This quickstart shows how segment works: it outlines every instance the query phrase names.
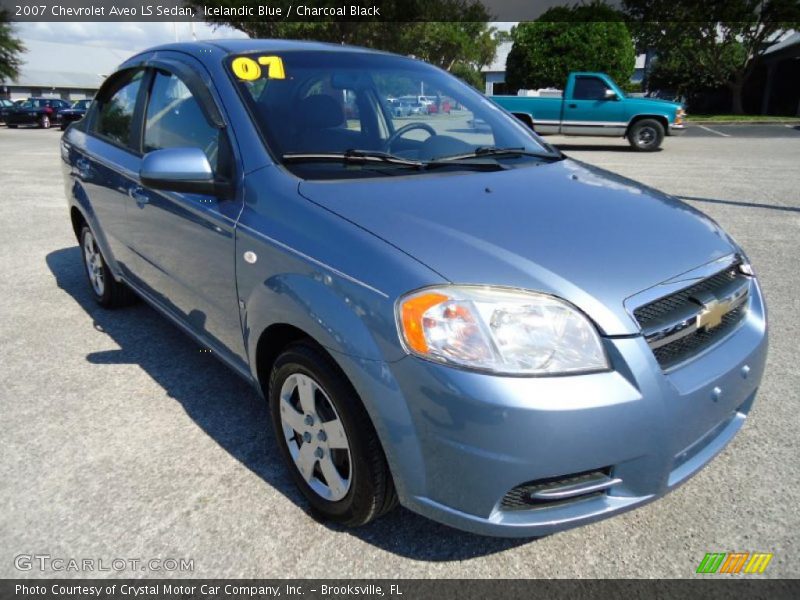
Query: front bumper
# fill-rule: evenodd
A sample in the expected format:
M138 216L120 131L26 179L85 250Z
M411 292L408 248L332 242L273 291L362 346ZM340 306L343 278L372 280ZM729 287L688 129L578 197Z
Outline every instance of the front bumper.
M685 121L679 124L672 123L669 125L669 129L668 134L672 136L673 135L681 135L686 131L686 125Z
M604 373L557 377L500 377L454 369L412 357L385 364L373 376L356 384L363 397L376 398L377 389L362 389L380 382L382 400L367 404L377 424L403 505L435 520L475 533L513 537L539 536L604 518L658 498L701 469L735 436L751 408L763 373L767 344L765 310L755 280L747 315L735 331L693 360L665 374L641 336L604 340L614 369ZM507 493L523 483L603 469L620 482L599 494L539 507L510 510L501 502Z
M29 125L38 124L43 115L40 113L12 113L6 116L6 123L13 125ZM55 117L51 115L51 120L55 121Z

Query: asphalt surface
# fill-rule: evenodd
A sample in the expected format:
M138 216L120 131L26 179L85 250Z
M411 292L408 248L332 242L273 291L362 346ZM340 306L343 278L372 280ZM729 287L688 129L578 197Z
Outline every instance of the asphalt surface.
M0 447L0 577L77 576L81 573L15 569L14 556L39 553L66 559L194 559L194 571L172 574L199 577L692 577L705 552L758 551L775 553L764 577L800 577L800 486L798 338L800 303L800 131L770 125L758 135L708 133L668 139L660 153L632 153L623 140L548 137L571 155L682 197L720 222L747 250L764 287L770 311L771 341L768 369L752 415L733 443L702 472L670 495L641 509L592 525L532 541L483 538L441 526L402 509L365 528L348 532L317 523L307 514L280 461L262 400L232 373L144 304L120 311L101 310L92 302L66 212L56 131L0 129L0 184L4 229L0 243L0 404L3 413ZM162 576L163 572L128 570L103 576Z

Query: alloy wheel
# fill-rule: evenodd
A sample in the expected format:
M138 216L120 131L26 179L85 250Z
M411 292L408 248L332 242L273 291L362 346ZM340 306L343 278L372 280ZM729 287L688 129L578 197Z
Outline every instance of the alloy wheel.
M92 233L87 231L84 236L83 246L84 254L84 260L88 276L93 289L98 296L102 297L105 290L105 285L103 267L103 259Z
M342 422L328 395L316 381L309 376L301 373L295 373L286 378L280 390L280 417L284 437L294 464L309 487L323 499L333 502L341 500L347 495L352 483L352 467L350 447Z
M656 134L655 130L651 127L642 127L637 134L637 142L641 147L646 147L650 145L654 142L656 138Z

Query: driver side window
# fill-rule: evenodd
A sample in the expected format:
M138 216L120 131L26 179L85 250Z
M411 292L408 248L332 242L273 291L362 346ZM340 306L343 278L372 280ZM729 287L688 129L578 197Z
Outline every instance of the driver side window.
M228 148L225 132L209 124L198 102L183 81L173 74L162 71L157 71L153 80L145 118L144 145L144 153L167 148L193 147L203 150L216 174L228 178Z
M577 100L605 100L605 96L606 90L610 89L604 82L596 77L590 77L580 76L576 78L573 98Z

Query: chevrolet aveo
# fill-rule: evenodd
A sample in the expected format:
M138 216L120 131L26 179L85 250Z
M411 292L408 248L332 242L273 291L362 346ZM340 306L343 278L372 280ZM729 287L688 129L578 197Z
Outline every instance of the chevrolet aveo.
M401 504L427 517L473 532L505 536L536 536L610 516L660 497L698 471L734 437L752 407L767 356L765 306L746 254L715 222L670 196L564 156L481 94L441 70L408 58L350 47L283 41L240 41L165 45L134 56L107 79L84 119L68 127L61 146L70 216L92 292L102 307L116 307L140 296L252 383L269 401L275 437L289 470L316 515L353 526L366 523ZM391 99L420 92L452 110L397 116Z

